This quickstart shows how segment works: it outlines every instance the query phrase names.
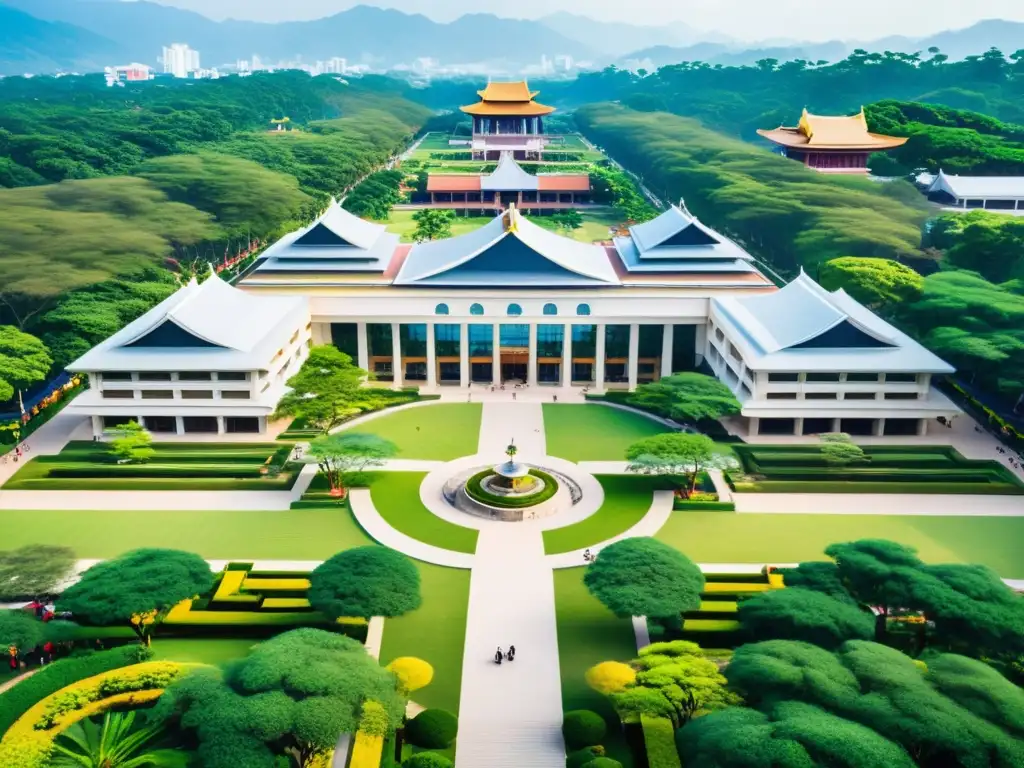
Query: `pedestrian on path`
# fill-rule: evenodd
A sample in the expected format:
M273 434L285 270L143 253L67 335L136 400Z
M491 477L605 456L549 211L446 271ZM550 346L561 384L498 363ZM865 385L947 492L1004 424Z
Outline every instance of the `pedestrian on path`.
M510 645L509 650L507 656L507 660L510 662L514 661L515 653L515 645Z
M502 662L504 657L503 652L499 645L495 654L494 660L499 666Z
M512 398L514 402L517 398L517 393L513 391L512 394Z
M553 402L556 403L558 402L558 397L556 393L554 396L553 394Z

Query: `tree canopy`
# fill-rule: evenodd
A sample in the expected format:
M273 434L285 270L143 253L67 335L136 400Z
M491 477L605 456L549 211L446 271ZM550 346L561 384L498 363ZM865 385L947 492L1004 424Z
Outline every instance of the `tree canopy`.
M709 419L713 420L740 412L740 404L730 389L715 377L691 372L686 372L664 377L655 382L640 385L627 402L637 407L674 420L693 423Z
M168 549L138 549L96 564L84 572L79 581L64 590L57 602L58 611L69 611L76 617L97 625L129 624L147 645L153 628L171 608L182 601L208 591L213 587L214 577L207 562L197 554Z
M873 639L875 620L867 611L847 601L838 600L823 593L794 586L761 593L741 600L738 605L738 617L745 636L753 640L783 639L803 641L826 648L835 648L850 639Z
M892 260L879 258L840 257L826 262L819 267L817 278L821 286L831 291L842 289L856 300L877 311L891 305L914 300L920 297L923 287L923 277L911 268Z
M66 547L47 545L27 545L16 550L0 552L0 601L9 602L51 597L59 585L71 574L75 561L74 551Z
M19 609L11 609L9 610L0 610L0 647L6 652L7 647L13 647L20 654L31 650L40 644L43 640L45 625L30 612Z
M427 208L416 212L412 218L417 224L412 236L414 241L419 242L447 238L453 236L451 227L454 220L454 211L443 209L433 209Z
M291 754L301 766L317 755L333 748L340 734L356 732L365 702L373 701L382 705L390 731L402 722L405 700L397 693L395 676L377 663L359 642L345 636L307 627L283 633L255 646L247 657L227 664L223 673L210 667L197 670L169 688L159 701L153 716L163 720L179 718L180 727L198 739L197 757L202 768L274 768L276 755Z
M301 419L325 433L342 422L347 417L359 411L359 406L368 395L360 391L369 373L353 364L351 356L330 345L319 345L311 348L308 356L298 373L292 376L287 383L290 390L279 401L276 413L278 417L289 416Z
M384 466L384 461L397 455L399 449L393 442L374 434L345 431L331 435L325 435L315 439L309 445L308 454L316 460L321 472L326 476L332 490L340 490L344 493L346 477L349 473L358 473L370 468Z
M411 560L395 550L373 545L346 550L333 556L321 564L311 573L308 599L313 607L333 619L343 617L360 617L368 619L375 616L395 617L416 609L421 603L419 570Z
M690 491L695 490L699 473L709 468L721 468L735 464L735 461L716 453L714 441L705 435L680 432L673 432L654 435L636 442L628 447L625 456L629 463L627 470L641 474L680 475L689 477Z
M704 586L704 578L700 569L679 551L653 538L636 537L622 540L604 547L595 560L586 569L584 583L590 592L618 617L646 616L655 621L663 620L677 623L681 613L699 608L700 594Z
M14 395L36 383L44 381L49 373L53 361L41 340L12 326L0 326L0 401L10 400Z

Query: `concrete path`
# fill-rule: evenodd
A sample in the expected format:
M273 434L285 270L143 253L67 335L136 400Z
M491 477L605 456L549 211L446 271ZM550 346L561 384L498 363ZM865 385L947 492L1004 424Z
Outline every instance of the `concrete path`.
M780 513L856 515L955 516L1024 517L1024 496L916 494L800 494L778 493L737 493L733 497L738 513Z
M495 462L502 460L507 446L513 441L519 450L517 459L531 463L538 463L541 458L546 457L546 444L542 408L539 402L486 402L483 409L477 454L481 457L493 458Z

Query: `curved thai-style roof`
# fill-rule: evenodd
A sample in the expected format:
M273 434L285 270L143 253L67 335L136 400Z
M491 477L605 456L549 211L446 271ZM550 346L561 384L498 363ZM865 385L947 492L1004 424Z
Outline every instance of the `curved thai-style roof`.
M847 116L824 116L811 114L805 108L796 127L781 126L777 129L771 130L758 129L758 134L778 145L791 148L801 148L809 150L860 150L877 151L894 148L903 145L908 139L904 137L893 137L869 132L863 108L858 114Z
M521 117L544 116L556 110L552 107L537 103L533 100L539 92L530 90L525 80L515 82L490 82L484 90L477 92L481 99L477 104L460 107L462 112L476 116L514 116Z

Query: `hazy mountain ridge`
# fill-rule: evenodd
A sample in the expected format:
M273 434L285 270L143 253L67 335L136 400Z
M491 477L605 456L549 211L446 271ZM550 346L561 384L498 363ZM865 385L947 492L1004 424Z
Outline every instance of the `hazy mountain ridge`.
M16 73L50 71L75 68L100 70L110 52L117 49L117 44L109 39L68 23L46 21L14 8L0 5L0 73Z

